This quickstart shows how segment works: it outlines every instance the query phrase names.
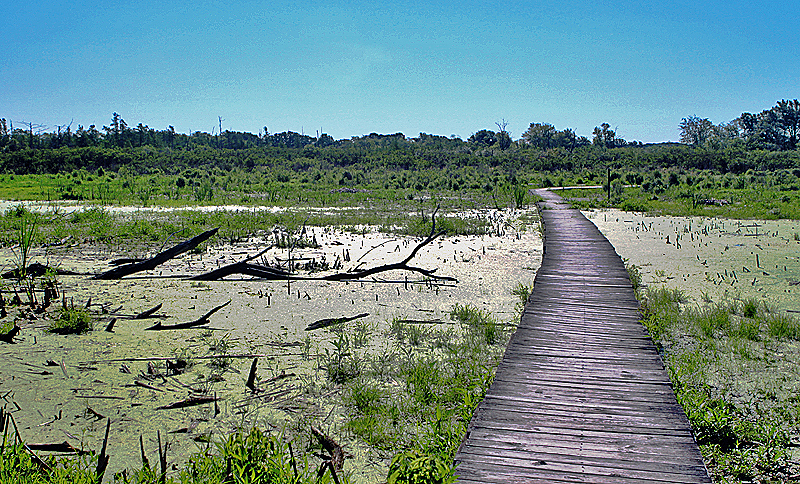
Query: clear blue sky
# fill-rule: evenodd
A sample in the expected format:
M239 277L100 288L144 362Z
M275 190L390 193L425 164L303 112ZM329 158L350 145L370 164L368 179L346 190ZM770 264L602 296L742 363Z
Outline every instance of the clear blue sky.
M777 100L800 98L800 9L794 1L676 1L546 2L528 1L454 2L440 1L350 2L122 1L0 1L0 116L17 123L34 122L52 129L58 125L108 125L115 110L133 127L140 122L160 130L172 124L178 132L215 130L221 115L223 129L257 132L266 125L271 133L289 130L315 135L320 128L337 139L377 132L468 136L481 129L496 129L495 122L505 119L514 140L533 122L547 122L588 137L595 126L607 121L624 139L651 142L677 140L680 118L695 114L717 123L772 107Z

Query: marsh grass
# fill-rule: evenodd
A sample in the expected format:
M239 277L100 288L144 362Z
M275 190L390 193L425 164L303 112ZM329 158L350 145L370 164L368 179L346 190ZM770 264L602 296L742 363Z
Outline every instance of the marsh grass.
M794 317L785 314L773 313L769 313L765 318L769 336L776 339L800 340L800 322Z
M349 360L353 357L352 336L357 324L350 323L337 329L330 347L319 356L326 369L329 381L341 387L348 415L343 428L354 438L362 440L381 456L393 457L387 478L389 482L452 482L453 475L452 458L462 439L473 411L488 389L508 335L503 326L488 312L471 305L455 305L451 309L451 317L456 324L441 323L432 325L408 322L398 316L388 322L388 330L380 335L389 339L390 345L369 344L355 358L358 362L358 372L351 372Z
M63 335L72 334L79 334L93 330L93 317L88 311L82 308L68 308L61 311L59 318L52 321L46 330L49 332Z
M515 310L517 314L521 317L527 302L533 292L534 287L533 283L527 285L521 282L519 282L512 290L512 295L516 296L519 299L515 305Z
M796 416L800 410L800 404L792 394L774 390L782 386L783 372L776 372L770 362L789 349L790 342L800 339L800 322L791 316L777 311L756 299L725 299L716 303L708 302L698 306L690 305L681 292L661 287L648 287L643 294L644 323L661 349L677 397L688 417L709 469L715 481L730 482L783 482L796 472L796 465L791 458L791 443L800 433Z
M489 345L497 344L501 336L502 328L497 321L489 312L482 310L471 304L462 305L457 303L451 308L450 315L451 319L459 322L471 330L472 334L481 337Z

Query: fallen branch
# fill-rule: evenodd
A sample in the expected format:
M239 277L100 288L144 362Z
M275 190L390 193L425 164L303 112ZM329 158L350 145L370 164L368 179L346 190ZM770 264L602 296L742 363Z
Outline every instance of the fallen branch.
M216 396L212 397L208 396L204 396L200 397L192 397L176 402L162 406L156 408L156 410L169 409L176 409L183 408L200 405L213 402L217 402L219 400Z
M134 318L131 319L145 319L150 317L160 309L162 308L163 304L162 302L154 307L140 313L132 317Z
M319 329L337 324L339 324L362 318L369 316L369 313L362 313L352 317L328 318L319 320L309 324L304 330L308 331Z
M334 440L320 430L312 426L311 428L311 432L317 439L322 446L330 455L329 462L335 469L340 470L342 469L344 461L344 452L342 447Z
M55 452L82 455L88 454L88 451L81 450L74 447L66 441L59 443L27 444L28 448L38 451Z
M14 344L14 337L18 335L21 330L19 326L16 323L13 328L8 331L4 333L0 334L0 340L10 344Z
M257 389L255 384L257 365L258 358L254 358L251 366L248 378L246 383L246 387L250 389L251 391L255 392Z
M96 468L97 484L101 484L103 480L103 476L107 467L109 460L110 456L106 454L107 447L109 435L110 425L110 418L108 418L105 433L105 435L100 453L98 457L97 466Z
M182 323L178 323L170 325L164 325L160 321L152 326L144 329L147 330L167 330L186 329L207 324L210 322L209 317L219 310L230 304L232 300L229 301L212 309L196 320Z
M435 216L439 207L431 214L432 224L430 234L412 250L410 254L400 262L378 266L373 268L332 274L318 277L304 276L274 268L250 263L257 255L246 259L191 278L191 280L219 280L229 275L238 274L269 280L312 280L335 281L350 281L362 279L380 273L395 270L401 270L419 273L427 277L438 280L457 282L455 278L447 276L439 276L435 274L436 269L429 270L408 265L418 252L422 248L447 232L443 231L436 232Z
M135 385L152 390L160 392L164 392L164 390L160 388L150 385L139 380L134 380Z
M139 272L153 269L159 265L183 253L193 249L217 233L218 228L214 228L196 236L156 255L151 258L146 260L122 265L101 273L94 276L95 279L105 280L114 279L119 279L125 276Z

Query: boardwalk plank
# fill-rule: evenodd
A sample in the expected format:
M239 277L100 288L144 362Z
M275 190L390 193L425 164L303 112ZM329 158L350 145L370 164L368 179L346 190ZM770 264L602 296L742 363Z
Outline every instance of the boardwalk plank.
M540 192L545 201L542 213L545 241L542 264L515 334L511 339L485 399L475 411L466 438L455 458L460 483L580 482L601 484L642 482L665 483L711 483L684 412L678 404L658 352L640 321L639 308L623 263L603 234L578 211L571 209L551 192Z

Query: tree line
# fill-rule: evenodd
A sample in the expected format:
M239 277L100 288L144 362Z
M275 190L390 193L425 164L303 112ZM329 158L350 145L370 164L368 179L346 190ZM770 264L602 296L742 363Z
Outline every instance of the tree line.
M756 114L746 112L734 120L715 125L707 118L701 118L695 115L683 118L679 126L681 131L680 141L686 144L714 149L721 149L739 145L751 150L787 151L797 149L800 132L800 102L796 100L781 100L773 107Z
M596 127L591 138L577 135L571 128L560 130L550 123L531 123L519 139L513 141L504 120L495 124L498 130L480 129L466 140L424 133L412 139L401 133L368 135L338 140L323 132L314 136L288 131L271 134L265 126L258 134L236 131L177 133L172 126L158 131L141 123L132 129L118 113L114 113L108 126L71 129L71 124L48 131L32 123L20 127L0 118L0 173L52 173L77 169L117 169L124 166L135 173L153 172L176 173L183 169L215 167L251 169L257 166L278 166L294 172L315 168L358 166L363 169L417 170L483 166L504 167L511 173L517 170L542 171L576 171L600 167L644 169L671 167L739 173L749 170L800 169L797 143L800 103L795 101L778 101L777 106L757 114L744 113L736 120L716 126L706 119L690 116L680 121L681 143L644 144L619 138L608 122Z

